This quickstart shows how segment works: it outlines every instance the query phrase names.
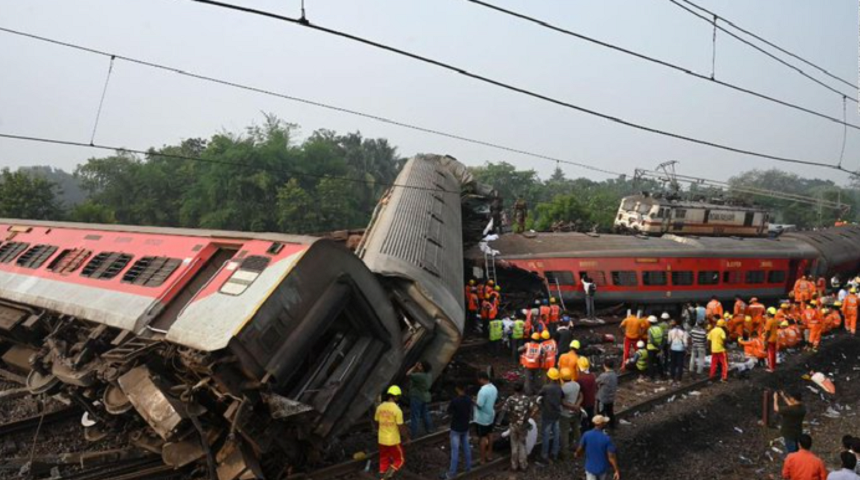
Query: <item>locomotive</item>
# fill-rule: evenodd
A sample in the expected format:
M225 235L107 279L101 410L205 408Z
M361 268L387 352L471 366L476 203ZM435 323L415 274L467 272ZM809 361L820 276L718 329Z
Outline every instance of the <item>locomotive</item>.
M686 201L648 195L625 196L621 201L614 225L615 231L649 235L660 235L669 233L677 235L735 236L763 236L768 234L769 213L761 208L736 205Z
M246 478L277 478L301 466L321 460L330 442L368 412L379 394L403 372L405 361L425 360L441 368L448 363L462 336L464 316L460 287L462 270L461 194L472 180L460 163L449 157L424 155L409 160L377 208L360 247L359 256L331 240L293 235L0 219L0 367L26 375L26 387L34 394L55 395L77 405L87 416L85 435L91 439L124 433L135 446L160 454L167 464L180 467L197 462L215 466L219 480Z
M532 272L541 278L544 291L569 303L583 300L582 278L588 276L598 288L596 300L603 303L650 304L677 304L715 297L725 301L734 297L783 298L801 274L827 277L838 273L844 278L860 270L860 226L842 226L819 231L785 233L777 238L703 237L668 235L657 237L608 234L554 233L505 234L489 246L500 253L495 257L500 284ZM473 250L469 256L477 264L484 263L484 254Z

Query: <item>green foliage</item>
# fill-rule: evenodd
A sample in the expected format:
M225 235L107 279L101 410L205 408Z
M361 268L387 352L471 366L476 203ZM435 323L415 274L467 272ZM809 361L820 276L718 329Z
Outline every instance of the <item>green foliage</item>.
M0 171L0 217L42 220L52 220L59 219L63 212L57 197L56 185L42 177L31 175L23 171L12 172L7 167Z

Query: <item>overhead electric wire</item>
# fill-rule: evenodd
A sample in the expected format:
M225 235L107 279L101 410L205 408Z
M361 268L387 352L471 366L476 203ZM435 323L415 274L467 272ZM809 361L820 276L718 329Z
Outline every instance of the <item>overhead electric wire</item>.
M725 23L738 30L781 52L818 70L829 77L842 83L853 89L858 86L830 72L824 68L786 49L781 47L766 39L738 25L732 21L705 8L700 6L689 0L681 0L694 7L711 15L716 16Z
M303 98L218 78L191 72L187 70L99 50L4 27L0 27L0 31L65 47L98 55L105 56L152 68L161 70L204 81L300 103L360 117L391 125L500 150L573 166L615 176L623 175L623 173L582 163L533 152L474 138L417 125L406 122L317 101Z
M225 9L257 15L293 24L343 38L402 56L446 70L504 89L583 113L598 117L608 121L650 133L740 154L782 162L841 170L837 165L821 162L767 154L680 134L641 124L575 104L508 83L468 71L464 69L448 63L404 50L400 48L334 29L314 24L308 21L252 8L225 3L213 0L191 0L191 1Z
M735 39L787 67L795 71L801 75L826 89L841 96L847 96L844 92L840 91L810 75L802 69L780 58L748 40L743 38L724 27L717 25L718 29ZM697 12L686 6L681 4L678 0L668 0L672 3L691 14L712 25L712 20L706 16ZM857 104L858 100L853 97L848 97Z
M849 123L836 117L784 100L731 83L714 78L713 72L716 58L715 49L712 58L712 72L711 76L698 73L687 68L637 51L600 40L547 22L543 20L480 0L464 0L466 1L519 19L533 23L550 30L596 45L646 61L687 75L767 101L774 103L822 118L842 125L846 125L853 129L860 130L860 125ZM716 25L714 25L714 38L712 42L716 43Z
M280 173L293 177L339 180L363 184L368 184L367 180L341 176L323 175L300 173L285 169L268 167L263 165L258 165L214 159L160 152L155 150L143 150L66 140L33 136L5 133L0 132L0 138L49 144L78 147L125 152L142 155L214 164ZM409 189L449 193L461 193L438 188L424 187L394 183L372 182L376 185Z

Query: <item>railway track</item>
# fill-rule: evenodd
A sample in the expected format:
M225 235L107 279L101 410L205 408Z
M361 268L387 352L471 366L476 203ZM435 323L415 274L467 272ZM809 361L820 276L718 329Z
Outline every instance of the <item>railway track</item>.
M178 478L183 472L163 463L160 457L150 456L142 458L125 459L53 478L57 480L127 480L160 479Z
M6 436L37 429L41 423L42 428L56 423L73 418L80 415L81 411L75 407L67 407L62 409L48 413L33 416L5 423L0 425L0 437Z

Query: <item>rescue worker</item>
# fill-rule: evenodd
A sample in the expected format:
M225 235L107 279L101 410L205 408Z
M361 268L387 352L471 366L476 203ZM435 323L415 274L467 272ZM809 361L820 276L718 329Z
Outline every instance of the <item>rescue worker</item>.
M542 332L546 325L541 323L540 318L540 300L535 300L533 308L530 309L526 315L526 329L529 334L537 332L538 333Z
M842 303L838 301L833 303L833 308L828 310L829 312L826 318L826 325L828 325L831 330L838 330L842 326L842 322L841 309Z
M630 357L625 365L627 369L637 372L641 375L644 375L648 369L649 365L649 352L644 341L639 340L636 345L636 349Z
M721 374L721 382L727 382L728 370L727 357L725 344L727 336L724 329L726 325L724 320L720 319L716 327L709 332L707 337L710 342L711 350L711 366L709 374L710 379L715 378L718 367L722 369Z
M744 355L746 360L739 371L741 377L746 378L748 371L753 369L760 361L766 358L767 354L761 336L753 336L739 339L738 342L744 349Z
M526 336L525 321L520 318L516 318L513 324L511 334L511 346L513 359L515 360Z
M551 297L549 301L550 305L549 304L548 324L551 335L555 336L557 331L561 315L561 310L559 305L557 305L555 297Z
M624 341L622 360L622 369L626 368L627 361L630 357L630 354L635 350L635 346L640 339L641 319L632 314L632 311L628 311L628 316L620 323L620 329L624 331L625 336Z
M521 364L525 370L525 389L527 395L534 395L540 386L542 373L541 364L541 345L540 343L541 335L535 331L531 336L531 341L525 343L521 349L521 355L520 360Z
M793 291L795 300L801 303L805 303L811 300L812 296L813 286L807 279L807 275L802 275L795 283Z
M778 323L782 323L783 321L787 320L788 317L790 304L786 302L780 303L780 307L777 311L774 316Z
M480 304L477 287L472 286L469 291L466 298L467 308L471 318L476 318L479 314Z
M552 338L548 330L544 330L541 334L542 341L540 345L541 355L541 368L546 371L548 371L556 367L558 355L558 348L556 340Z
M475 287L476 283L475 279L470 279L464 289L464 293L467 301L468 303L468 297Z
M709 318L716 315L722 318L724 314L723 307L721 303L716 296L712 296L711 299L706 306L706 314Z
M489 294L496 310L498 312L500 308L501 298L501 287L497 284Z
M742 331L738 338L751 336L755 334L755 329L753 324L753 320L751 316L748 315L744 317L744 323Z
M813 351L817 351L819 347L823 328L823 319L820 311L816 308L817 302L816 300L810 300L809 305L803 314L803 319L806 326L809 330L809 337L808 341Z
M748 305L746 314L752 318L752 325L756 332L760 332L763 326L764 314L767 308L757 300L756 296L750 299L750 304Z
M491 295L495 290L495 281L491 279L489 279L485 285L483 294L484 296L489 295Z
M651 380L655 380L658 373L662 373L661 355L663 350L664 336L663 331L658 324L658 318L652 315L647 318L651 326L648 328L648 338L647 347L649 355L649 376Z
M558 363L558 367L560 371L568 370L571 372L571 376L570 380L574 381L574 382L578 380L578 374L579 370L578 367L579 351L581 345L579 340L574 339L570 343L568 352L560 356Z
M733 308L733 317L736 318L736 317L746 315L747 304L745 303L739 295L735 295L735 302Z
M777 361L777 355L779 335L778 326L779 324L776 318L777 311L774 307L770 307L767 311L766 320L764 328L764 337L767 360L767 371L771 373L775 372Z
M826 290L826 281L824 277L819 277L816 284L816 287L819 298L821 298L825 296Z
M402 446L402 439L408 440L408 434L404 423L402 411L398 405L402 392L398 386L394 385L387 390L386 400L377 407L374 417L378 430L379 472L383 479L389 479L404 466L405 457Z
M842 303L842 312L844 317L846 329L853 335L856 335L856 330L858 311L858 306L860 306L860 302L858 300L856 287L852 287Z
M544 299L542 303L539 308L539 317L542 324L546 327L549 325L550 313L550 309L548 300Z
M572 340L573 328L572 322L569 316L564 315L559 323L555 336L558 346L558 352L559 356L568 352L570 348L570 344Z
M746 319L749 318L750 326L752 319L743 312L733 315L726 313L724 317L727 323L727 329L731 338L734 339L741 338L744 334Z
M501 319L497 318L494 318L489 321L489 336L490 348L494 355L498 355L501 349L503 333L503 323Z
M481 307L481 332L486 331L489 327L489 323L496 318L497 314L497 310L489 295L485 295Z

